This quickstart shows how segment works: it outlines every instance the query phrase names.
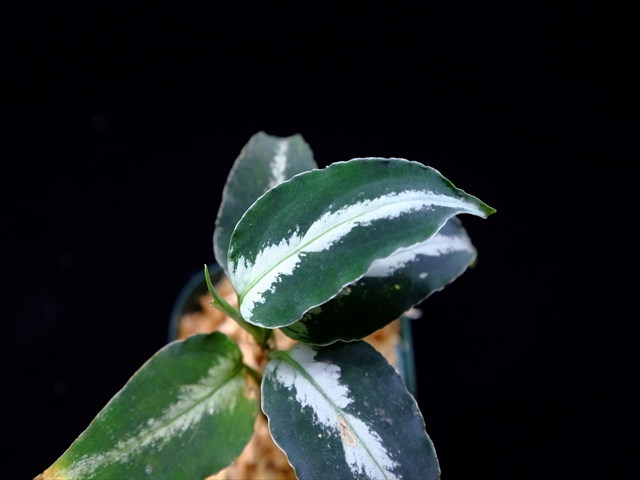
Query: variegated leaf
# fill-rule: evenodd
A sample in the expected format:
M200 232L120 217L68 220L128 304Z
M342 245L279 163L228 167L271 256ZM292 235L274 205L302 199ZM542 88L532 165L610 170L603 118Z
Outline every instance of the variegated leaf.
M90 425L60 458L40 476L37 480L74 480L144 478L149 479L188 478L201 479L226 467L239 455L252 435L257 406L254 392L248 382L239 348L230 338L220 333L206 335L194 335L183 341L173 342L156 353L111 400Z
M247 209L262 195L269 189L299 173L317 168L310 147L299 134L288 137L276 137L260 132L253 136L242 150L232 168L223 191L223 197L218 213L213 240L215 257L218 263L226 272L229 241L234 228Z
M362 479L438 479L439 466L433 445L426 432L422 416L413 397L409 394L397 373L378 352L365 342L344 343L339 342L327 347L313 347L300 343L287 352L279 352L266 367L262 385L262 407L269 420L269 428L274 441L285 452L299 479L345 478Z
M240 311L247 322L269 328L288 326L298 320L308 311L326 302L367 272L375 260L388 257L395 252L425 241L435 234L449 218L461 213L466 213L486 217L495 211L476 198L456 188L436 170L418 163L400 159L378 159L374 158L335 163L323 170L316 170L300 174L270 190L251 206L239 222L231 238L228 267L230 278L239 298Z
M477 253L460 221L453 217L432 237L426 241L396 252L389 257L375 261L364 277L346 288L330 301L307 312L300 321L282 329L285 334L296 340L315 345L327 345L337 340L349 341L363 338L389 323L417 304L455 280L475 260Z

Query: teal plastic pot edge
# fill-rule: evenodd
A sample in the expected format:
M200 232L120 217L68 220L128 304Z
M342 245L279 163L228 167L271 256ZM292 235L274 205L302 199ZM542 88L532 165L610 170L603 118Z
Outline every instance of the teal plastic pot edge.
M176 340L178 335L178 330L180 318L184 313L192 313L200 311L199 302L199 298L208 292L205 277L204 270L193 275L181 290L173 306L170 316L168 328L168 342ZM211 280L214 285L219 281L223 274L222 270L216 262L208 265Z

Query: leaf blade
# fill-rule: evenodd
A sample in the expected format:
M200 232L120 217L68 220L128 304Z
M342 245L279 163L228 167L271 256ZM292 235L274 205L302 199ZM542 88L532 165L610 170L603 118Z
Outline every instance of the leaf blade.
M242 450L252 435L257 406L256 398L248 398L247 381L240 351L236 344L223 334L215 332L209 335L195 335L185 340L171 343L155 354L111 400L67 451L45 472L43 478L93 479L98 478L203 478L227 466ZM175 462L176 457L189 458L189 462Z
M399 317L413 306L423 301L433 293L442 289L461 275L477 256L477 252L460 221L454 216L435 235L426 241L395 253L389 257L375 261L367 273L355 283L349 286L328 302L307 312L302 319L289 326L282 328L283 333L296 340L315 345L328 345L338 340L349 341L363 338Z
M213 239L215 259L227 273L227 264L229 241L234 228L247 209L262 195L271 188L299 173L317 168L312 151L301 135L297 134L289 137L278 137L269 135L263 132L257 132L247 143L236 160L228 177L223 192L223 198L218 213Z
M267 366L262 384L262 407L269 420L269 428L275 442L287 455L299 478L438 478L439 468L433 445L424 428L424 422L413 397L409 394L395 371L378 352L364 342L344 343L340 342L328 347L316 347L300 344L271 361Z
M400 159L356 159L348 162L336 163L324 169L300 174L269 191L248 210L236 227L231 239L229 262L229 276L239 297L241 315L249 322L268 328L287 326L300 319L308 310L324 303L365 274L375 260L387 257L399 249L419 243L433 236L449 218L462 212L486 217L495 211L476 198L456 188L435 170L418 163Z

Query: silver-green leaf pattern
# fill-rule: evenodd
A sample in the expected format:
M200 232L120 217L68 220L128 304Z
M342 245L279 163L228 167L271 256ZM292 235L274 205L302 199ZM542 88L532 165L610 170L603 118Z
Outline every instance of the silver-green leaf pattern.
M56 479L76 480L141 478L150 479L186 478L201 479L226 467L239 455L252 435L257 408L256 392L251 389L239 348L229 337L217 332L209 335L194 335L183 341L173 342L160 350L138 370L121 391L115 395L89 426L61 457L38 478L43 480Z
M453 217L435 235L426 241L405 249L399 250L389 257L375 261L364 277L346 288L330 301L307 312L300 321L282 329L285 334L296 340L315 345L327 345L337 340L349 341L363 338L399 317L409 309L455 280L475 260L477 253L459 219Z
M215 257L218 263L226 272L229 241L234 228L247 209L262 195L271 188L299 173L317 168L310 147L299 134L288 137L278 137L259 132L251 137L236 160L229 174L223 192L223 197L218 213L213 240Z
M253 204L238 223L231 238L228 263L230 279L238 295L240 311L246 321L267 328L285 327L298 320L308 311L328 301L367 272L375 260L388 257L397 251L425 241L438 232L448 219L462 212L485 217L496 211L478 199L455 187L437 171L422 164L401 159L387 159L371 158L335 163L325 169L302 173L270 190Z
M269 420L269 428L274 441L285 452L299 479L405 479L418 478L426 480L437 479L439 475L439 466L433 445L426 432L422 416L413 397L409 394L397 373L378 352L365 342L344 343L339 342L327 347L314 347L300 343L287 352L280 352L267 364L262 384L262 407Z

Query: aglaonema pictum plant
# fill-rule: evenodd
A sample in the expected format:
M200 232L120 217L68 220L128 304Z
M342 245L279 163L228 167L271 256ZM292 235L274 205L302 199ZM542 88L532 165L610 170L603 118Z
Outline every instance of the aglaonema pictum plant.
M456 278L473 262L477 253L456 215L466 213L486 218L496 210L458 188L432 168L403 159L359 158L318 169L309 147L299 135L279 139L259 132L249 141L234 164L225 187L214 234L214 256L231 281L238 298L238 310L230 305L211 288L212 304L248 330L269 359L262 373L243 364L241 352L233 340L221 333L201 334L167 344L140 368L61 457L37 479L201 479L233 463L252 436L259 401L250 386L255 379L260 385L261 409L268 418L270 433L300 478L437 479L441 469L418 406L394 368L362 338L379 329ZM276 327L299 342L288 351L274 350L272 332Z

